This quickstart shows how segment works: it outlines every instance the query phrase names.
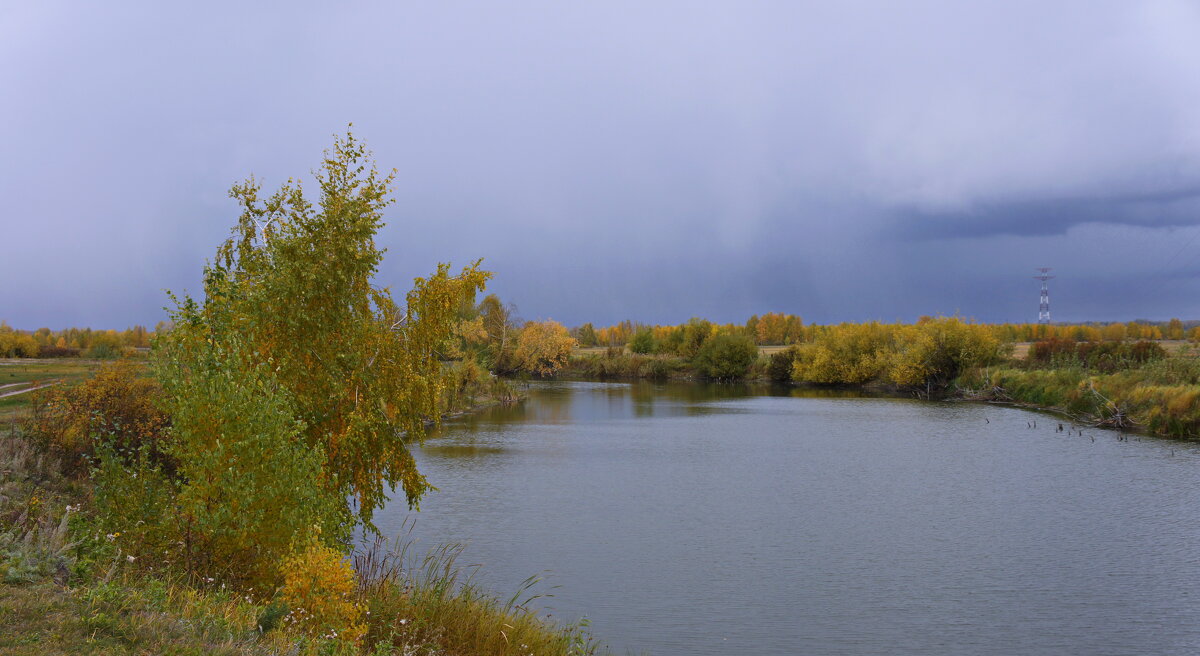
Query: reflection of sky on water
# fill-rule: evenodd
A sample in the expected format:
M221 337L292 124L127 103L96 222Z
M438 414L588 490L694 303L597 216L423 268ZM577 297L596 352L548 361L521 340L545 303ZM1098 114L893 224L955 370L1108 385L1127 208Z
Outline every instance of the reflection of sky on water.
M415 454L422 472L440 489L422 500L422 513L409 513L400 502L380 511L376 519L384 535L395 535L413 520L417 552L448 541L468 543L465 559L483 565L480 582L504 596L529 575L549 570L555 597L543 600L557 618L590 617L596 632L617 647L663 654L973 654L1148 653L1190 656L1200 648L1200 607L1191 592L1200 576L1200 537L1191 511L1200 501L1200 444L1146 438L1124 441L1113 431L1057 432L1055 418L1010 407L871 398L840 390L774 390L749 386L556 382L532 385L527 403L452 422Z

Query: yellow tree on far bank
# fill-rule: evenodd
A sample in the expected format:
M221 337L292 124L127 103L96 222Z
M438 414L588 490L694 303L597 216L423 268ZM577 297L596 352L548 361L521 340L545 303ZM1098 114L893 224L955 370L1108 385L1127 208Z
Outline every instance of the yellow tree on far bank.
M542 321L531 321L525 324L518 338L518 345L514 355L517 365L521 369L540 376L550 376L567 363L571 352L578 344L562 324L552 320Z

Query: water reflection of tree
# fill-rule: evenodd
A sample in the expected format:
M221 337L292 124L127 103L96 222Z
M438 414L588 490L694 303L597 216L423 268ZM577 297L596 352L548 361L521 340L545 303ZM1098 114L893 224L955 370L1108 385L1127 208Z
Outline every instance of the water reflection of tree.
M529 399L518 404L494 407L483 412L461 417L449 423L443 431L475 433L508 424L539 423L561 425L592 419L692 416L732 411L712 403L758 396L781 396L803 398L860 398L871 395L858 390L823 388L774 387L761 384L633 381L629 383L552 382L531 384L528 389Z
M815 398L820 399L843 398L865 398L889 396L894 396L887 394L874 394L858 389L829 388L821 387L798 387L796 388L790 388L787 395L794 398Z
M491 457L504 453L506 449L500 445L472 442L464 444L444 444L428 443L423 447L423 451L444 458L465 459Z

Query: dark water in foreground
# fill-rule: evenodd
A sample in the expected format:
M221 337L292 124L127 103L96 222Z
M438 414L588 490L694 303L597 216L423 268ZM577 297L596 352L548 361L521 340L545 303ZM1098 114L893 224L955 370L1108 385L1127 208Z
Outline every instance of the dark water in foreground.
M1200 445L1151 439L1119 441L1116 433L1089 430L1084 438L1054 432L1058 419L1011 408L829 395L772 396L764 389L689 385L552 383L535 386L527 403L450 423L417 454L423 473L442 490L426 497L413 532L421 549L445 541L469 542L464 562L482 564L481 582L507 597L525 577L549 569L549 612L567 621L587 615L593 630L618 653L685 654L1200 654ZM384 533L397 532L408 514L401 498L376 518Z

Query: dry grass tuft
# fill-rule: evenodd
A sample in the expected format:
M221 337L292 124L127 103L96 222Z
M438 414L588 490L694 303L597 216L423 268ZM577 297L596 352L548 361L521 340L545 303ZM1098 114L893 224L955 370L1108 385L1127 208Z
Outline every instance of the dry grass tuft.
M477 567L458 564L464 545L447 544L418 555L412 551L412 541L405 536L394 543L380 538L354 556L361 597L369 610L366 646L371 653L469 655L487 656L593 654L601 647L586 631L586 621L562 628L536 615L530 604L545 595L534 592L540 580L536 575L527 579L506 602L482 590L473 580Z

